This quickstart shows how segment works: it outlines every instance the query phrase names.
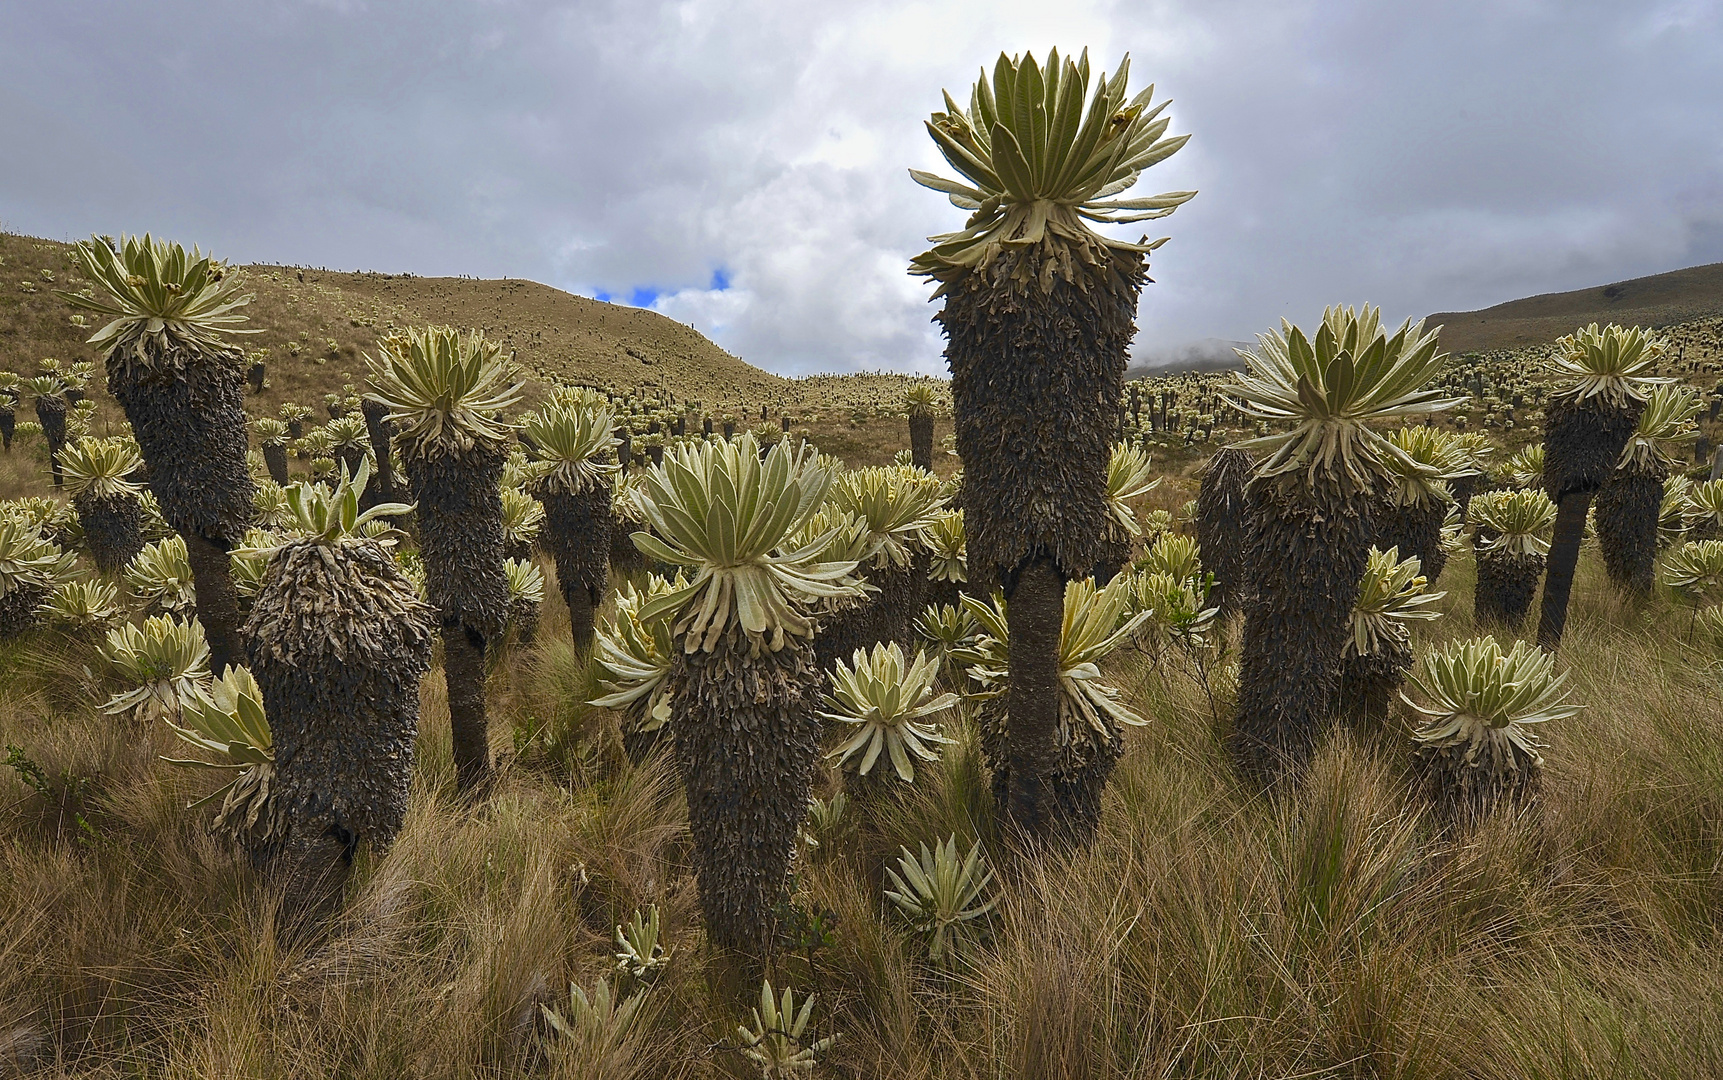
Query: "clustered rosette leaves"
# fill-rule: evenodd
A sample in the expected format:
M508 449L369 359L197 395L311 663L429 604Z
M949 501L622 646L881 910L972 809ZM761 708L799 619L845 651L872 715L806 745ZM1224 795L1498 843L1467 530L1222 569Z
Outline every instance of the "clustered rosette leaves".
M1445 592L1430 591L1417 557L1400 559L1397 547L1385 552L1372 547L1352 617L1352 638L1347 645L1347 655L1369 656L1381 653L1393 642L1405 643L1409 638L1409 621L1438 619L1441 613L1426 607L1445 596Z
M839 659L831 672L831 688L824 698L826 709L821 718L853 726L853 733L829 756L842 768L859 755L853 767L861 776L868 776L884 751L898 779L911 784L915 777L914 759L931 762L939 759L935 745L951 743L927 719L955 705L958 695L936 691L941 661L920 652L910 661L896 642L875 644L871 652L857 649L849 666Z
M99 237L77 243L75 251L84 273L107 293L105 299L60 291L55 294L71 305L112 319L87 340L89 344L120 364L152 367L183 362L186 353L225 352L227 334L262 332L237 328L248 318L239 312L254 296L243 292L241 276L195 248L189 255L180 244L155 240L147 234L123 238L118 253Z
M648 576L645 588L637 590L633 584L625 581L616 595L614 616L600 628L595 640L594 661L599 673L599 685L606 693L589 703L599 707L623 710L636 733L659 730L671 719L670 688L667 678L675 650L668 615L644 622L639 614L643 606L675 592L685 582L679 577L671 582L655 574Z

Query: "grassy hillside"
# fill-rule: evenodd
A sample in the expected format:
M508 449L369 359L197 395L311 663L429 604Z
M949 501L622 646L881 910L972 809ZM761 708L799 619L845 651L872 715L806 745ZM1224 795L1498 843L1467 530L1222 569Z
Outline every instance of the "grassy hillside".
M1454 353L1486 351L1547 342L1591 322L1662 327L1723 315L1723 263L1716 263L1584 289L1529 297L1470 312L1442 312L1428 316L1429 325L1441 325L1443 346ZM1707 343L1713 356L1723 354L1723 334Z

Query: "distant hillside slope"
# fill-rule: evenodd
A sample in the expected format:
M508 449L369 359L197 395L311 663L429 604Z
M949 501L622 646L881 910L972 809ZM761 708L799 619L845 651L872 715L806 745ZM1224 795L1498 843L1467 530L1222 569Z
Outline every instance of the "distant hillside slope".
M1715 263L1579 290L1528 297L1472 312L1445 312L1429 315L1428 325L1442 325L1442 346L1455 354L1545 343L1591 322L1639 325L1654 328L1723 314L1723 263Z
M522 366L536 375L613 388L655 387L710 403L777 401L789 395L791 382L744 363L689 327L651 311L600 302L530 282L331 272L260 264L243 268L256 299L246 310L257 333L235 339L248 350L266 349L271 390L258 405L273 407L278 397L315 405L321 394L364 379L362 353L374 350L377 339L393 328L432 323L481 328L514 350ZM0 367L32 374L42 358L94 359L84 342L91 330L74 325L70 308L51 294L56 289L76 290L84 285L66 243L0 233Z

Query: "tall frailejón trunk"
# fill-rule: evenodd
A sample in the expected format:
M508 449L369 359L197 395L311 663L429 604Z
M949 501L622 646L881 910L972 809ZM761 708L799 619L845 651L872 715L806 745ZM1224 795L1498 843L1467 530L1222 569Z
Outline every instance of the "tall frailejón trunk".
M933 465L933 435L934 421L932 415L912 412L909 417L909 423L912 463L919 468L932 471Z
M594 631L594 614L601 603L607 582L614 524L609 482L601 478L579 493L543 488L537 493L547 512L541 539L553 556L560 590L568 606L574 647L583 653L591 648Z
M130 421L164 518L186 541L197 593L197 614L206 631L214 671L242 662L237 596L230 579L228 552L242 537L252 518L255 487L246 464L248 441L243 403L244 386L237 353L205 352L185 356L181 366L145 366L114 357L109 360L108 387Z
M1232 742L1235 756L1244 772L1259 782L1270 782L1303 768L1333 716L1344 649L1350 634L1350 616L1359 592L1374 529L1368 499L1349 499L1304 487L1302 472L1282 478L1254 478L1249 488L1249 529L1246 553L1255 589L1246 607L1240 662L1239 697Z
M1487 549L1476 552L1476 585L1474 595L1474 619L1480 628L1498 626L1516 633L1527 616L1545 568L1545 556L1529 552L1516 552Z
M771 913L780 899L798 830L806 812L819 745L820 724L815 711L822 679L807 641L792 636L778 653L763 648L754 656L744 634L734 627L710 652L676 653L670 673L675 717L672 727L686 791L693 855L708 935L713 944L759 956L770 951L774 927Z
M361 401L361 411L366 423L368 440L376 463L374 476L363 494L367 507L393 501L399 501L400 491L393 469L391 446L392 435L388 405L364 397Z
M3 447L5 453L10 453L16 426L16 399L6 395L0 394L0 443Z
M479 447L460 455L416 455L409 463L409 479L418 508L419 542L425 565L427 596L438 613L443 643L457 782L461 791L471 791L488 778L490 767L484 657L488 643L503 634L509 607L504 566L500 478L506 455L502 450Z
M1209 602L1218 607L1223 618L1240 611L1249 583L1249 565L1246 560L1248 513L1246 493L1253 469L1252 457L1243 450L1227 447L1216 452L1204 468L1197 500L1196 529L1202 568L1214 575Z
M282 549L271 566L246 626L247 653L269 717L276 758L272 801L275 817L270 835L250 844L254 861L281 882L289 911L317 909L339 890L357 847L364 843L380 851L392 841L404 820L411 780L419 712L419 684L430 664L435 617L385 550L373 542L332 545L301 543Z
M1549 555L1538 629L1538 644L1548 650L1558 649L1562 636L1587 513L1597 491L1608 481L1626 444L1635 430L1644 403L1636 402L1628 407L1614 407L1593 398L1576 403L1565 398L1554 398L1546 409L1544 485L1558 511Z
M1378 518L1375 546L1384 552L1392 547L1398 549L1400 558L1418 557L1423 575L1434 585L1445 566L1448 557L1441 544L1441 528L1446 516L1447 503L1431 502L1388 507Z
M1648 597L1654 589L1658 523L1664 488L1666 469L1635 467L1616 470L1597 494L1595 518L1599 543L1608 575L1614 584L1636 597Z
M1111 252L1107 266L1080 269L1076 285L1053 272L1040 245L1005 252L947 285L944 307L937 317L947 335L958 451L965 464L965 480L957 499L965 513L970 580L982 591L998 584L1016 609L1015 594L1026 579L1037 592L1028 608L1035 612L1043 590L1054 593L1054 634L1012 645L1012 693L1007 727L1013 765L1008 813L1024 835L1050 837L1060 831L1048 793L1054 761L1042 750L1056 739L1057 703L1048 708L1034 685L1057 666L1059 609L1064 581L1087 575L1100 558L1107 511L1106 474L1139 291L1147 276L1141 254ZM1018 667L1029 673L1019 693Z
M1010 650L1010 683L1007 695L1008 736L1007 761L1010 775L1007 810L1011 820L1029 836L1046 837L1062 827L1055 814L1052 788L1058 761L1059 655L1063 605L1064 579L1052 561L1044 558L1034 560L1021 569L1007 609Z
M267 442L262 445L261 451L271 480L275 483L284 487L290 483L287 448L284 442Z
M63 399L48 394L36 397L35 409L49 452L49 459L54 486L57 490L63 487L63 476L59 455L65 444L67 405Z

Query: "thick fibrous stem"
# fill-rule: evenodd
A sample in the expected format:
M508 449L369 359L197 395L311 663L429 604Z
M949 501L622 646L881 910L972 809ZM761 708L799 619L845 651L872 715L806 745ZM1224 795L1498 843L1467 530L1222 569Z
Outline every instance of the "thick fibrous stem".
M117 354L108 359L108 389L122 406L131 424L165 520L186 539L198 600L198 612L209 640L213 670L240 661L237 599L231 582L227 551L242 537L252 518L255 487L246 465L247 441L242 379L235 354L210 352L166 358L154 366L127 362Z
M904 566L865 567L865 581L879 590L878 594L856 601L823 619L814 643L817 663L822 670L829 670L835 660L849 661L856 649L884 642L912 643L914 621L924 609L930 584L927 580L927 557L923 553Z
M15 432L16 424L15 401L9 397L0 394L0 440L6 453L10 451Z
M807 808L819 746L819 724L814 709L821 677L807 642L794 637L777 653L762 649L753 656L746 637L735 629L710 652L677 653L671 670L673 730L683 773L701 903L710 940L718 946L760 955L770 950L773 933L773 911L782 894L796 834Z
M1415 756L1428 798L1447 822L1463 826L1472 824L1498 806L1520 810L1534 805L1541 788L1541 768L1538 762L1506 739L1485 736L1469 761L1467 745L1419 748Z
M577 494L546 487L537 493L545 508L545 523L540 540L554 558L559 587L569 609L573 642L577 650L585 653L593 641L594 613L602 601L607 581L614 523L611 505L611 488L602 479Z
M276 757L272 799L273 836L253 846L253 858L279 876L291 909L313 908L341 883L356 846L387 847L403 823L410 786L419 711L419 684L430 663L433 615L381 546L364 542L327 546L302 542L277 554L245 628L251 669L259 683L270 722Z
M1549 651L1559 647L1566 620L1567 607L1589 505L1596 492L1609 478L1644 409L1641 401L1617 408L1595 399L1577 403L1556 397L1546 410L1544 485L1547 492L1558 507L1539 622L1538 643Z
M1119 526L1110 526L1104 533L1099 549L1101 554L1090 575L1094 577L1098 586L1104 586L1130 564L1135 546L1135 538Z
M909 417L909 425L912 461L916 467L930 471L933 467L933 436L934 420L931 414L912 412Z
M1441 544L1441 528L1446 515L1447 504L1433 500L1427 502L1389 507L1378 515L1375 546L1382 551L1397 547L1400 560L1415 556L1419 559L1422 574L1433 585L1445 567L1447 556Z
M1246 451L1228 447L1216 452L1203 471L1197 502L1196 528L1202 568L1214 575L1209 602L1219 607L1221 616L1226 617L1240 610L1249 581L1248 564L1245 559L1247 540L1247 513L1246 490L1252 474L1252 459Z
M58 489L63 486L63 473L58 458L65 443L67 404L63 399L49 395L37 396L35 410L49 449L49 457L54 486Z
M1320 496L1300 487L1301 475L1286 479L1258 478L1249 486L1250 522L1246 558L1253 571L1254 593L1245 608L1237 715L1231 742L1241 768L1257 781L1271 781L1304 766L1332 716L1342 654L1350 632L1350 617L1368 557L1372 524L1354 500Z
M271 480L284 488L289 482L287 449L284 442L267 442L262 445L262 454Z
M28 583L18 585L0 597L0 640L6 640L17 636L39 625L41 621L40 610L51 596L51 591L43 586Z
M204 625L209 648L212 670L223 670L227 665L241 662L243 647L239 632L240 618L237 593L230 576L229 545L194 533L184 535L188 560L194 578L197 616Z
M120 491L109 495L97 496L85 491L74 497L73 501L90 552L102 574L112 575L119 573L143 547L141 503L136 495L128 491Z
M426 595L439 614L445 650L445 666L457 776L461 790L470 791L489 775L488 722L486 713L484 652L487 642L500 636L508 616L507 580L503 565L502 511L499 485L505 454L495 447L476 447L461 455L419 455L410 460L409 476L418 510L420 547L426 569Z
M1381 724L1389 715L1397 694L1414 662L1412 650L1408 641L1391 638L1383 641L1381 651L1365 656L1349 652L1343 660L1337 700L1341 711L1355 722L1363 724Z
M1059 704L1059 656L1064 590L1061 576L1051 559L1035 559L1020 571L1006 612L1010 646L1010 684L1007 693L1009 783L1005 808L1009 820L1024 838L1046 838L1052 836L1058 824L1050 790L1058 754L1057 739Z
M1597 494L1595 515L1598 538L1606 569L1612 582L1635 596L1644 597L1651 595L1655 582L1658 523L1664 488L1665 469L1632 467L1617 470Z
M957 449L965 464L965 480L957 499L965 512L970 578L989 585L1033 559L1050 558L1064 580L1086 576L1098 560L1106 514L1106 473L1138 293L1146 277L1141 255L1116 253L1110 265L1082 276L1083 288L1053 276L1050 291L1039 287L1043 250L1035 247L1002 255L995 262L951 283L938 319L948 338L946 354L951 369Z
M368 438L376 464L375 473L363 496L369 506L399 500L400 494L391 459L391 426L388 420L389 406L364 397L361 401L361 410L366 422Z
M1517 630L1527 615L1544 571L1545 556L1533 553L1519 553L1486 549L1476 553L1477 579L1474 597L1474 618L1479 625L1498 624L1510 630Z

